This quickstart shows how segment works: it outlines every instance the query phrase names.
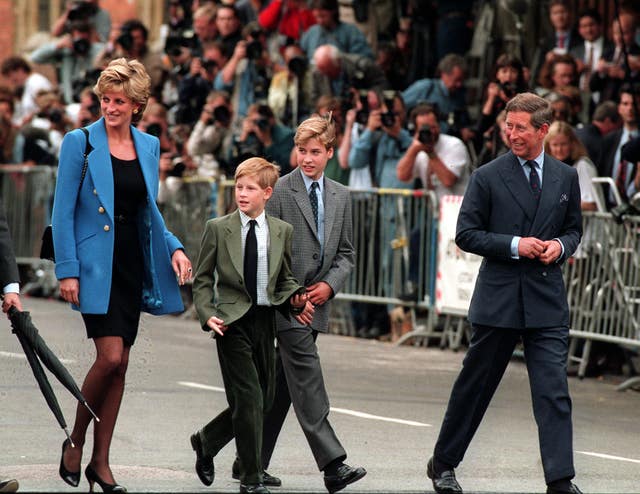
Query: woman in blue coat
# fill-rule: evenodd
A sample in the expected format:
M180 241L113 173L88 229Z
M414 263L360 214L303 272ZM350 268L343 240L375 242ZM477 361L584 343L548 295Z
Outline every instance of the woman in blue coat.
M96 481L105 492L125 492L124 487L116 484L109 465L109 449L122 396L130 349L135 340L141 310L156 315L183 311L178 284L184 284L191 276L191 264L177 238L167 230L155 201L158 192L159 142L157 138L139 131L131 125L139 120L146 106L150 92L150 79L142 64L122 58L113 61L102 73L94 89L101 102L102 118L87 128L88 136L78 129L67 134L62 142L53 212L52 226L56 260L56 275L60 282L60 295L83 315L88 337L93 339L96 349L96 359L83 382L82 393L101 420L94 424L93 453L84 473L92 489ZM79 405L71 438L63 443L59 472L64 481L73 486L79 485L82 453L86 432L92 417ZM89 148L86 166L84 155Z

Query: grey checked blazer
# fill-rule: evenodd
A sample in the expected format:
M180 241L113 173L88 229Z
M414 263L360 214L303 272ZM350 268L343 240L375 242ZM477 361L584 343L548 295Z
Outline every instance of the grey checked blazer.
M293 226L292 255L292 273L301 285L308 286L323 280L331 287L334 295L342 288L354 265L355 254L352 242L352 216L349 190L344 186L324 176L324 254L321 260L321 248L306 188L300 170L297 169L279 179L274 189L274 193L267 203L266 209L269 214L285 221ZM328 331L329 307L327 303L316 308L311 326L315 331L324 332ZM279 331L300 325L294 318L289 321L277 314L277 327Z

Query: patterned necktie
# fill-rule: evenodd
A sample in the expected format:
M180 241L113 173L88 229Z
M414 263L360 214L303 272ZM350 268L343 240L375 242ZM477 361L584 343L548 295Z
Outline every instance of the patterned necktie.
M309 198L316 226L316 230L318 227L318 204L317 189L320 187L317 181L312 182L309 194Z
M247 290L251 297L253 304L257 304L257 263L258 259L257 246L257 240L255 232L256 220L249 220L250 227L245 240L244 263L244 279Z
M539 176L537 172L537 162L530 160L526 163L530 168L529 181L532 191L534 198L538 201L540 197L541 191L540 180Z
M565 47L565 43L567 35L563 33L558 35L557 47L561 49L564 49Z

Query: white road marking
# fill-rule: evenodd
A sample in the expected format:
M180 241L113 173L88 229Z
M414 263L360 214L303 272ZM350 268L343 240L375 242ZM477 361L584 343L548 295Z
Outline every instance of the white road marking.
M584 451L576 451L576 453L584 454L584 455L597 457L600 458L614 460L618 461L622 461L640 464L640 459L635 459L617 456L600 453Z
M225 392L224 388L206 385L198 383L192 382L179 381L178 384L187 387L195 388L196 389L200 389L224 393Z
M339 413L365 419L383 421L418 427L432 427L432 425L430 424L407 420L389 417L380 416L358 411L340 408L331 407L330 410L335 413ZM217 387L194 382L180 381L177 384L184 386L193 388L219 392L225 392L224 388Z
M0 352L0 357L12 358L17 359L21 359L26 360L26 356L24 354L11 352L1 351ZM70 364L75 363L75 360L71 359L67 359L59 358L60 362L64 364Z

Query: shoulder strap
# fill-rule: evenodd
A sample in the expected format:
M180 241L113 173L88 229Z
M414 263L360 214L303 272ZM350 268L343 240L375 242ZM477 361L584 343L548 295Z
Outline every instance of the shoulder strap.
M88 130L83 126L81 129L85 135L86 139L86 143L84 155L84 161L80 180L78 190L80 190L82 186L87 170L88 166L88 155L93 148L89 141L89 134Z

